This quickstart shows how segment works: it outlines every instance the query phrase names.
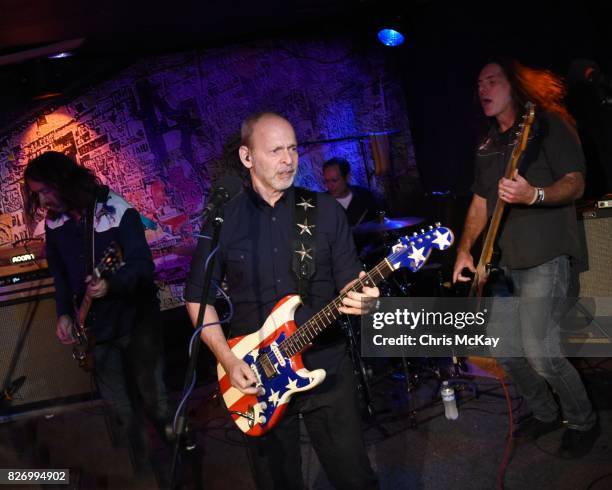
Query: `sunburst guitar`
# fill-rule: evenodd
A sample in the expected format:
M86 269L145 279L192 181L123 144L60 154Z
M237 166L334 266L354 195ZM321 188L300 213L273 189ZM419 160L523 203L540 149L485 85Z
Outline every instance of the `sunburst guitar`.
M338 310L347 291L335 299L302 325L298 327L294 321L294 313L301 304L299 295L288 295L277 303L261 328L252 334L227 340L232 352L251 367L258 381L260 395L246 395L231 385L229 377L221 365L216 366L221 393L232 418L241 431L251 436L260 436L271 430L282 417L292 396L312 389L324 381L326 373L323 369L307 370L302 361L301 353L309 347L313 339L332 324L342 314ZM391 253L348 290L361 291L364 286L375 286L393 271L405 266L415 273L424 265L433 249L446 250L452 245L454 238L452 231L437 224L425 231L408 236L401 237L391 249Z
M92 351L95 344L95 340L89 332L86 323L87 317L93 302L93 298L86 292L78 308L75 308L75 316L72 328L72 334L76 341L73 345L73 357L81 368L88 372L93 371L93 358ZM92 280L98 280L104 277L108 278L124 265L122 252L120 246L113 241L104 251L101 259L92 272Z

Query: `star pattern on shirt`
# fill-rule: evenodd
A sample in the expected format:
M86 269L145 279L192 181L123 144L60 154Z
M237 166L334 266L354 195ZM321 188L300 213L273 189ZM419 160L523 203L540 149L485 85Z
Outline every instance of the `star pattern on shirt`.
M431 242L434 243L438 245L440 250L443 250L449 247L450 247L451 243L449 238L450 234L450 230L445 233L441 233L437 230L434 232L436 236L436 239Z
M304 211L307 211L308 208L314 208L315 206L311 204L311 199L306 199L302 197L300 198L301 202L296 205L304 208Z
M303 224L301 223L297 223L297 225L300 230L299 235L306 233L312 236L311 228L315 228L315 225L308 225L307 219L305 219Z
M295 250L294 252L298 254L300 257L300 261L302 262L307 258L312 260L314 258L309 254L313 251L312 250L311 248L306 248L302 242L300 245L301 246L301 250Z

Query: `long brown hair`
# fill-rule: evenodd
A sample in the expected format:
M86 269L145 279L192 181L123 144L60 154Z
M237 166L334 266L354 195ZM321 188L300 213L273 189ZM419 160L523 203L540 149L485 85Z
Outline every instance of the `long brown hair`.
M535 69L524 65L514 59L502 57L490 60L487 64L498 64L511 86L513 99L517 113L521 114L527 101L533 102L538 110L555 113L566 121L573 125L576 123L564 105L564 100L566 93L566 87L561 78L548 70Z
M83 210L92 203L99 185L99 180L90 170L77 164L62 152L48 151L31 160L28 164L24 172L26 196L25 209L30 219L34 218L40 208L40 202L37 194L31 191L28 184L28 180L44 183L55 189L68 210Z

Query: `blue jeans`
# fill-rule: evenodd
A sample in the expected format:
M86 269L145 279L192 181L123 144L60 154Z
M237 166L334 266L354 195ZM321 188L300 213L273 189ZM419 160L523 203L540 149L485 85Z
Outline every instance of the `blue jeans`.
M514 290L514 295L520 298L517 310L513 311L514 316L508 324L517 326L512 330L513 355L517 356L497 359L515 383L520 394L524 397L536 418L544 422L550 422L559 416L559 407L555 401L549 386L558 395L563 417L567 420L569 429L588 430L596 423L596 417L579 374L570 362L563 356L560 346L560 331L559 320L565 306L570 278L570 261L568 256L561 256L538 266L526 269L512 269L508 271ZM537 301L529 300L538 297Z

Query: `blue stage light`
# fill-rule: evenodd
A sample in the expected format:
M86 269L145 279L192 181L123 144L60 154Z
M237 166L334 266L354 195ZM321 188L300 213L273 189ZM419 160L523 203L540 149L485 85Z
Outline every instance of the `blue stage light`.
M403 44L405 38L403 34L396 30L389 28L383 28L378 33L378 38L383 45L393 47Z
M61 59L65 58L72 57L74 53L70 51L66 51L64 52L59 52L48 56L49 59Z

